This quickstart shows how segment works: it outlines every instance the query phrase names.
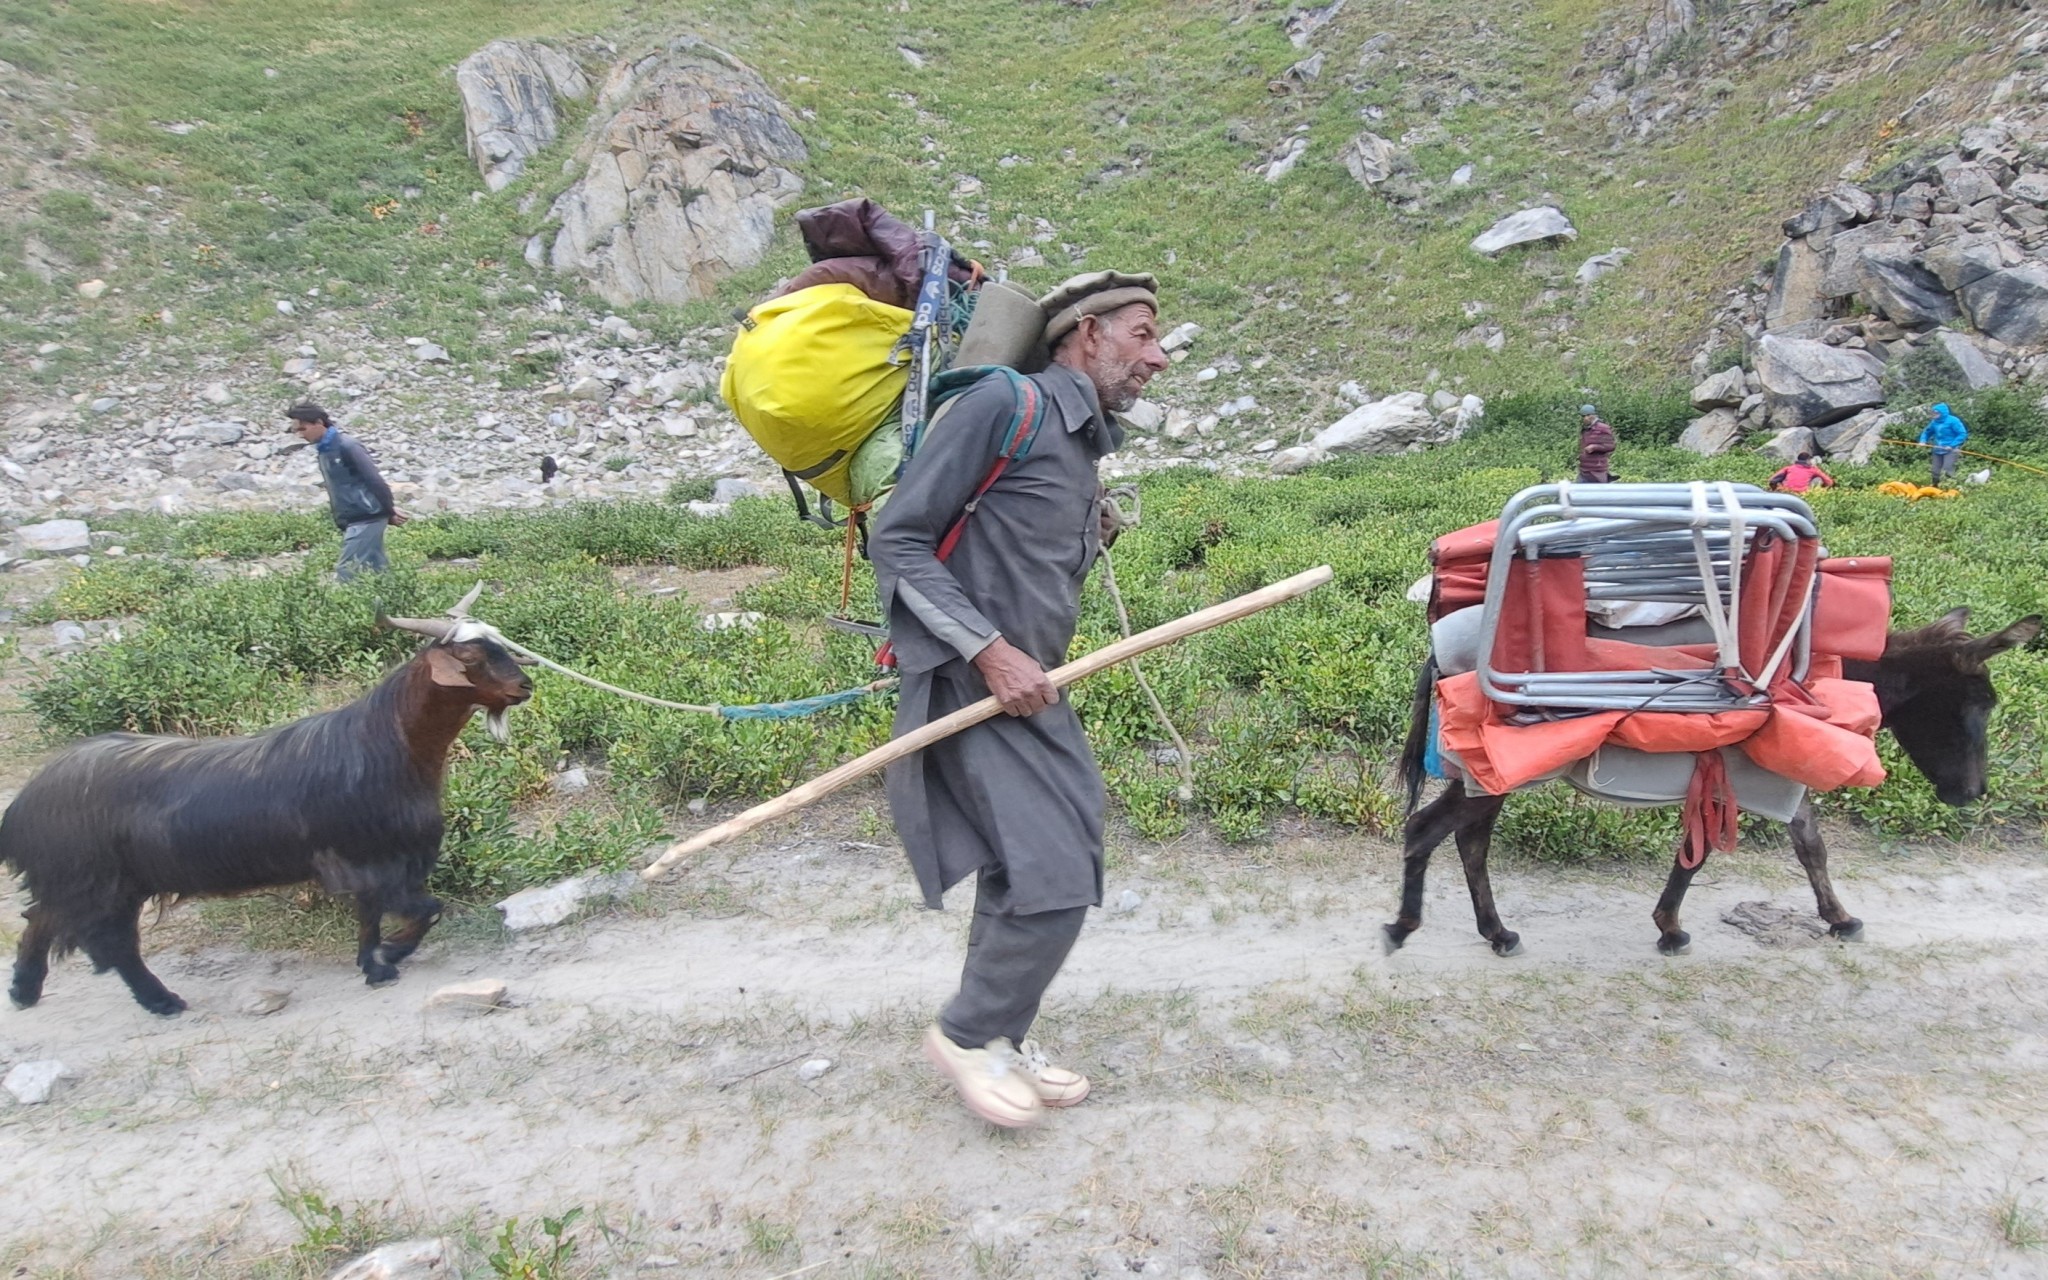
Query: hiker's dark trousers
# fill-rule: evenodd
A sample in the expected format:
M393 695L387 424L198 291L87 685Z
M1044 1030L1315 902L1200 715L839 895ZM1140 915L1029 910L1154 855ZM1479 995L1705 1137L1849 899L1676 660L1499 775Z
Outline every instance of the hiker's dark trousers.
M1008 880L1001 868L984 868L978 875L976 901L960 989L939 1017L940 1029L960 1047L981 1048L999 1037L1021 1045L1036 1017L1043 994L1058 973L1081 930L1088 908L1081 906L1026 915L1008 914Z

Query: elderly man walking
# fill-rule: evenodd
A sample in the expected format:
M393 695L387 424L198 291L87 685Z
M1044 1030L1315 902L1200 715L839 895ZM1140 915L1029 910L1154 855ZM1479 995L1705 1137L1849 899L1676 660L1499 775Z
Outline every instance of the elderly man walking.
M387 525L403 524L407 518L394 507L392 494L366 449L358 441L335 428L327 412L317 404L301 403L286 411L295 433L316 447L317 463L328 494L332 516L343 533L343 546L335 569L338 581L347 581L362 571L383 572L388 566L383 540Z
M1007 711L891 767L887 783L892 813L929 907L939 909L943 892L969 875L976 876L976 901L959 990L924 1037L925 1054L974 1114L1003 1128L1031 1124L1045 1107L1073 1106L1088 1095L1086 1078L1052 1064L1028 1036L1042 998L1081 930L1087 908L1102 903L1104 784L1076 713L1045 672L1065 660L1077 621L1081 588L1114 519L1106 510L1095 464L1122 442L1111 413L1130 408L1149 379L1169 365L1159 341L1154 277L1101 271L1072 279L1042 300L1053 364L1030 378L1047 414L1025 457L997 466L1017 404L1009 379L993 375L951 402L934 423L873 530L871 553L902 681L894 731L900 735L993 694Z

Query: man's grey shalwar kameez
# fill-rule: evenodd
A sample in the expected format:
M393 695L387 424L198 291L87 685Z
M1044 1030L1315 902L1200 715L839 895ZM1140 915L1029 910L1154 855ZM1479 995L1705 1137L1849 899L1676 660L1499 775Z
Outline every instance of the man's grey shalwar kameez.
M873 530L870 551L902 681L894 730L898 736L989 695L971 659L999 635L1049 671L1067 660L1085 578L1099 551L1097 460L1122 442L1088 379L1057 363L1031 379L1048 400L1048 413L1027 456L1009 465L972 513L950 558L941 563L935 551L996 461L1015 403L1007 379L993 376L958 398L933 426ZM972 873L980 878L961 992L942 1014L939 1025L957 1044L978 1048L999 1037L1022 1042L1042 995L1078 934L1087 906L1101 904L1105 791L1099 771L1071 702L1062 701L1029 717L996 716L892 766L887 777L890 808L929 907L939 908L943 891Z

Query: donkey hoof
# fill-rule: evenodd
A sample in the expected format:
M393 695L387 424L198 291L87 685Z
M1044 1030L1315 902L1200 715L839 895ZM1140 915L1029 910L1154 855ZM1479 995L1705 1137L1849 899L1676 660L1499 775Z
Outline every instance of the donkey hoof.
M393 965L383 963L373 960L362 966L366 979L366 984L374 987L388 984L397 980L400 975L398 969Z
M1656 946L1659 952L1669 956L1684 955L1690 952L1690 934L1681 930L1676 930L1660 935Z
M1519 935L1512 931L1503 931L1490 940L1491 948L1496 955L1502 957L1513 957L1522 954L1523 950Z
M1397 924L1382 925L1382 940L1383 954L1390 955L1400 950L1412 929L1406 929Z
M40 989L31 991L19 986L10 989L9 996L10 1002L18 1009L27 1009L37 1004L41 997Z
M1863 923L1858 919L1851 917L1831 925L1828 932L1837 939L1844 942L1861 941L1863 933Z

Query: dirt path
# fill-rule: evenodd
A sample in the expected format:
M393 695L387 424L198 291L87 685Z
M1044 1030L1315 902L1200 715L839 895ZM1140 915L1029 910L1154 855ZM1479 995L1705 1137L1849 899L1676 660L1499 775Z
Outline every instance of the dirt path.
M1093 919L1040 1026L1099 1085L1095 1100L1022 1137L996 1136L961 1112L923 1070L914 1037L954 978L965 914L918 911L893 849L825 837L817 823L696 869L648 901L533 936L437 939L384 991L361 986L343 954L253 953L228 943L155 953L158 969L194 1011L160 1022L75 961L54 972L42 1007L0 1015L0 1059L60 1057L80 1075L51 1105L0 1112L0 1236L25 1276L264 1275L304 1233L279 1206L276 1185L321 1194L377 1229L488 1232L503 1220L584 1206L613 1230L585 1230L579 1260L596 1276L673 1263L678 1274L765 1278L818 1262L818 1276L2037 1275L2048 1253L2020 1247L2048 1225L2048 977L2048 871L2038 858L1855 857L1842 890L1870 940L1848 948L1782 925L1767 944L1721 920L1742 901L1811 910L1786 858L1744 853L1708 869L1689 903L1694 954L1666 961L1651 950L1654 869L1575 877L1530 867L1498 878L1503 905L1530 953L1496 960L1474 933L1454 869L1435 878L1426 928L1393 958L1376 941L1393 896L1392 851L1363 840L1278 846L1258 865L1215 852L1160 850L1127 861L1114 878L1143 902ZM438 984L476 975L507 980L513 1007L472 1018L424 1013L421 1002ZM264 1018L236 1011L252 987L289 990L288 1007ZM797 1067L821 1056L835 1065L808 1084Z

